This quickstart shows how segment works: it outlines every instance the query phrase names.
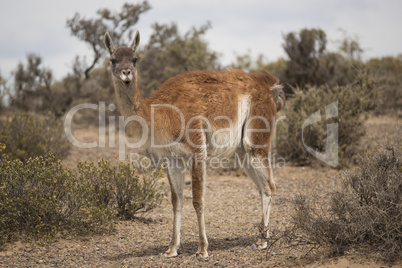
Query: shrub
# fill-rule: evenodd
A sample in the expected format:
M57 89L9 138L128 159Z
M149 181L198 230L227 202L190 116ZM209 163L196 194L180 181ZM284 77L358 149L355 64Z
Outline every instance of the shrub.
M382 151L376 151L368 154L362 159L359 169L346 175L343 186L340 190L332 192L330 205L327 210L318 211L309 204L304 197L296 198L296 208L293 220L296 227L304 232L313 243L331 247L333 253L341 254L350 249L363 250L371 250L378 253L384 258L392 261L402 257L402 182L401 178L402 168L400 146L400 141L397 147L389 147Z
M70 170L65 168L61 165L60 160L56 160L53 155L46 158L41 157L31 158L24 162L17 159L13 160L3 159L0 163L0 216L0 230L1 236L0 245L13 238L18 234L24 234L28 237L48 239L54 238L56 234L62 231L74 230L76 232L83 232L94 230L96 226L104 226L112 214L103 208L96 207L86 200L86 189L81 187L76 175Z
M379 90L378 99L379 103L378 108L374 111L378 114L392 113L396 112L397 113L401 111L402 105L401 77L402 71L402 55L397 57L393 57L373 58L369 60L366 64L368 70L375 75L378 82L379 87L378 92Z
M134 169L131 169L129 164L120 163L113 165L108 161L103 160L99 162L97 168L93 162L78 163L78 171L70 170L61 165L61 162L51 155L46 158L41 157L31 158L24 162L18 159L10 160L4 154L0 161L0 247L20 234L26 237L48 241L55 239L57 235L78 234L111 230L113 221L117 216L121 218L132 218L135 214L151 210L160 203L163 196L161 188L157 187L156 182L160 175L159 171L145 172L140 180ZM4 149L4 144L0 144L0 150Z
M70 145L65 136L63 127L59 121L51 114L41 115L29 113L15 113L12 117L10 121L0 121L0 141L6 145L5 153L13 159L19 159L24 161L31 157L35 157L39 156L46 157L51 152L56 159L62 159L67 156L70 149Z
M337 153L339 158L338 167L346 166L350 162L355 162L354 156L358 155L360 150L359 141L365 133L364 122L364 112L375 107L374 98L374 82L369 76L362 74L357 82L351 85L330 87L326 86L314 87L316 86L308 86L307 90L295 89L295 93L285 111L286 119L279 122L277 130L277 140L276 149L279 155L283 156L288 160L304 165L308 165L319 162L316 158L311 155L306 149L303 143L316 151L325 153L327 144L327 124L334 123L338 123L338 144ZM337 101L338 114L333 118L325 118L328 111L324 110L325 106ZM321 120L307 126L303 130L303 124L318 110L321 116ZM336 144L330 144L329 148L336 150Z
M116 212L118 217L122 219L132 219L136 214L148 212L155 208L162 200L164 194L161 187L157 187L157 181L161 175L160 171L152 170L145 170L141 177L137 173L135 168L128 163L120 162L113 166L109 160L102 159L96 165L92 162L79 162L78 167L78 173L79 179L86 182L91 190L90 196L93 198L93 202L100 206L113 208Z

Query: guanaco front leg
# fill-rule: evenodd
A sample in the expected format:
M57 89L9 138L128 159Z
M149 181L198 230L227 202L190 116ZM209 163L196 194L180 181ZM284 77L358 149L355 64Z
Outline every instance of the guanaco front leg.
M172 239L167 251L162 255L165 257L173 257L177 256L177 251L180 245L180 235L181 221L183 202L184 174L185 168L183 161L180 159L171 159L171 163L167 169L168 177L170 185L171 191L171 198L173 209L173 226Z

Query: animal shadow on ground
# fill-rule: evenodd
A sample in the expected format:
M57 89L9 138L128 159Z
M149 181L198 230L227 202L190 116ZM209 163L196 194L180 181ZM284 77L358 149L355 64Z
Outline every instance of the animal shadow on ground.
M255 243L256 236L245 236L243 237L227 238L213 239L213 238L209 240L209 246L208 250L212 255L214 251L224 250L228 250L232 248L240 246L245 247L251 246L254 241ZM157 246L145 247L139 250L135 250L132 252L122 252L115 254L104 256L104 258L110 261L114 261L127 259L134 258L152 256L157 256L167 250L168 246L167 244L165 245ZM198 241L192 242L186 242L182 243L178 252L179 256L190 256L194 255L197 250L198 246Z

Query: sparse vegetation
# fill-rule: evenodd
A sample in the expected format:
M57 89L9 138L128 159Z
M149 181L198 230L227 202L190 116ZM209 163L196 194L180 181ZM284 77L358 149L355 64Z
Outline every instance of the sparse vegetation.
M5 152L11 159L19 159L23 161L39 156L45 157L51 152L56 159L63 159L68 153L70 149L70 144L65 136L63 128L60 121L51 114L42 115L30 113L15 113L10 120L0 120L0 141L6 145Z
M161 188L156 183L160 176L158 171L147 171L140 177L128 163L119 163L112 165L109 161L101 160L96 166L93 162L78 163L78 171L73 171L65 167L52 154L45 158L41 156L29 159L23 162L18 159L12 160L3 155L0 162L0 247L17 237L24 237L50 241L61 235L83 234L111 230L114 219L119 218L126 219L131 218L140 213L148 212L161 202L163 195ZM4 151L6 146L0 143L0 150Z
M394 57L374 58L368 61L366 65L368 70L373 74L377 83L378 89L378 97L377 101L378 105L374 112L377 114L395 114L400 117L402 109L402 89L401 91L402 83L401 79L402 75L402 56Z
M368 75L362 72L357 81L353 84L345 86L337 86L333 87L327 86L308 86L303 90L297 88L293 97L285 108L286 120L281 121L278 125L277 130L277 141L276 148L279 155L284 157L288 160L304 165L321 162L305 149L304 144L312 148L316 151L325 153L327 144L327 125L333 123L338 123L338 140L333 140L339 144L337 153L339 158L338 167L344 167L351 163L355 163L355 157L361 151L359 141L365 132L364 126L365 112L375 107L374 97L376 93L375 86L375 81ZM328 112L324 108L334 102L336 102L337 110L335 118L326 118ZM316 122L304 127L304 123L318 110L321 118ZM335 144L328 144L328 149L337 144Z
M342 254L351 249L369 252L375 252L388 261L394 261L402 258L402 179L400 142L396 145L387 147L377 151L367 153L361 161L358 169L345 175L343 187L339 190L332 192L329 207L320 209L311 205L305 196L298 196L295 200L295 210L293 221L296 230L301 230L310 243L324 247L330 247L332 254Z
M162 175L161 171L154 171L146 170L141 176L137 174L136 168L127 163L120 162L115 165L111 165L110 160L101 159L97 164L87 161L78 163L78 176L79 180L88 183L86 187L90 188L92 192L89 196L93 197L93 202L99 206L113 208L116 212L116 216L121 219L132 219L135 215L145 213L150 211L159 205L164 195L162 189L157 185L157 181Z

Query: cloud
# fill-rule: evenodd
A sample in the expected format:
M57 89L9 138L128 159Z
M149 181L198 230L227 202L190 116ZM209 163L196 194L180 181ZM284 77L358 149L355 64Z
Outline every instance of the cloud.
M402 1L396 0L379 1L369 0L332 0L322 1L316 0L294 1L287 0L275 1L250 0L244 1L220 0L189 1L180 0L149 0L152 9L141 16L138 26L141 32L142 45L147 42L151 33L151 24L155 22L164 23L176 22L183 33L194 26L199 27L208 21L212 22L212 29L208 31L205 37L212 49L222 54L223 64L229 64L234 58L234 52L240 54L250 52L255 56L262 53L271 61L285 55L282 46L283 40L282 35L292 31L298 31L303 28L323 28L330 40L342 39L339 28L345 29L349 34L358 36L362 47L366 49L366 57L386 55L394 55L401 53L402 38L399 34L399 25L402 25ZM87 17L93 17L98 9L106 7L117 11L123 6L124 0L109 1L105 0L76 0L64 1L42 0L30 1L15 0L3 2L0 12L0 23L3 27L0 37L0 67L2 74L9 73L31 51L43 56L45 65L53 69L58 79L69 71L69 66L76 55L91 55L90 49L70 34L65 21L77 12ZM337 45L332 45L331 48L335 49Z

